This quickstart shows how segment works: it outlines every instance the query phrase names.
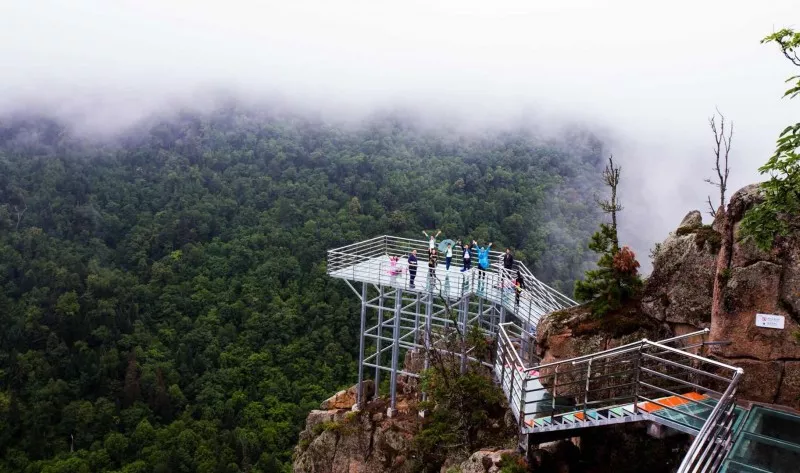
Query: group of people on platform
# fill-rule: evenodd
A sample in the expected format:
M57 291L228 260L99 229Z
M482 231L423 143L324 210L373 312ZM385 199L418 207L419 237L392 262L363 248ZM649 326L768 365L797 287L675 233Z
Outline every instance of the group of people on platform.
M462 258L462 266L461 273L472 270L473 251L477 256L477 265L479 281L483 280L490 265L489 259L492 242L484 246L478 245L477 241L473 240L469 243L465 243L460 240L454 244L459 247ZM510 276L514 268L514 258L510 248L506 248L502 261L504 281L512 281L511 284L515 291L515 304L519 305L520 295L526 287L524 278L519 270L516 271L516 279L512 280ZM435 234L422 231L429 240L428 257L429 278L435 281L439 257L435 241L442 232L438 230ZM418 265L417 250L415 249L407 256L409 273L409 284L411 288L415 288L415 281ZM445 268L449 273L453 255L453 243L447 243L445 251ZM396 268L400 257L390 256L390 275L396 275L401 271Z

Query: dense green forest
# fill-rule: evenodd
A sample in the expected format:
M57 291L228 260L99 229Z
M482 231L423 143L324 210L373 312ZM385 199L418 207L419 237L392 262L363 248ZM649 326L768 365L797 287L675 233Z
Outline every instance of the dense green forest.
M307 413L335 391L355 382L358 320L357 302L343 283L325 277L325 249L386 233L419 237L421 228L441 228L445 238L474 238L509 247L544 280L572 295L572 283L594 258L586 245L600 218L592 197L601 190L602 142L588 132L574 131L559 138L542 139L524 130L468 133L420 125L397 114L374 115L358 124L334 124L297 115L227 105L210 112L184 112L149 120L113 138L96 139L71 131L69 124L46 116L7 115L0 124L0 472L289 472L292 450Z

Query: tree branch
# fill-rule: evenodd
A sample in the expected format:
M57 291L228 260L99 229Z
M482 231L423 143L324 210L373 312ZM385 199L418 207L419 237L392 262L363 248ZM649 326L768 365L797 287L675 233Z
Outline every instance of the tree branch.
M27 209L27 205L25 203L25 207L20 211L17 205L14 205L13 208L17 215L17 221L15 227L15 231L18 231L18 229L21 219L23 215Z
M726 131L726 120L723 114L716 108L716 113L708 119L709 125L714 136L714 146L712 150L715 160L715 164L712 169L717 173L717 182L708 177L705 182L718 188L720 193L720 202L719 207L725 208L725 197L727 189L727 183L729 175L729 155L731 147L733 134L733 122L730 123L729 130ZM711 210L709 212L712 217L716 217L717 212L711 203L709 195L708 203ZM719 128L717 125L717 115L719 115Z

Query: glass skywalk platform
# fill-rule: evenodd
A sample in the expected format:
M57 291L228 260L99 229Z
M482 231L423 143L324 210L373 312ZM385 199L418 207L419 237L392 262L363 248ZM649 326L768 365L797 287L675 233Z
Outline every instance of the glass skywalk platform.
M369 240L328 251L328 275L343 280L399 289L408 292L431 293L438 297L452 301L460 299L469 294L485 300L512 314L530 329L534 330L540 318L546 314L576 305L575 301L538 280L523 263L516 261L512 270L502 268L502 252L490 251L489 267L482 271L478 269L477 256L473 251L471 270L462 271L462 257L453 256L449 272L444 263L445 257L440 253L435 271L431 272L428 263L428 241L389 236L381 236ZM408 263L408 254L417 249L418 266L412 283L412 269ZM523 276L525 288L517 299L514 284L518 272ZM454 248L453 255L459 254L458 250Z
M793 473L800 472L800 416L795 415L761 406L755 406L750 412L736 438L734 445L724 462L720 471L726 473Z

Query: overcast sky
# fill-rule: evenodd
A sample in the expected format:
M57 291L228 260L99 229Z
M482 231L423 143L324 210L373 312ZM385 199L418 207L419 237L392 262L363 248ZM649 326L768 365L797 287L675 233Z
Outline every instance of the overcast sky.
M94 113L128 117L157 106L170 96L217 85L263 96L278 93L309 104L351 112L397 104L468 116L475 121L514 120L523 110L534 110L553 120L574 120L604 129L623 168L626 236L641 253L675 227L688 210L701 207L711 188L701 180L711 174L711 135L706 122L717 106L735 123L730 182L732 189L759 179L756 169L771 154L778 131L800 119L800 101L781 100L785 79L794 72L774 45L759 45L759 39L776 29L800 25L800 0L705 0L658 2L649 0L467 1L336 1L68 0L0 0L0 105L14 104L20 97L89 104Z

